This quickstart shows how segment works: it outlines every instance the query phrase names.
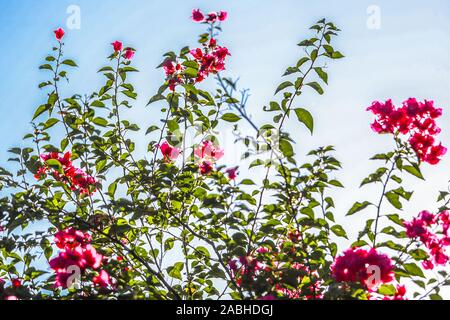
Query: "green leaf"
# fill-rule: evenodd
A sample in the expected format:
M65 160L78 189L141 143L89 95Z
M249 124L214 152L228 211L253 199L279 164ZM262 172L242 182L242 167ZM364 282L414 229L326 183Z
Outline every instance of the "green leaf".
M302 108L299 108L295 109L295 112L299 121L303 123L308 128L312 135L313 132L314 126L314 120L311 114L308 110Z
M43 129L45 130L50 128L55 125L55 124L59 122L59 120L54 118L51 118L47 120L44 125Z
M316 82L309 82L311 83L307 83L306 85L311 87L315 90L316 90L321 96L324 92L321 86Z
M249 166L249 169L253 167L259 166L265 163L260 159L258 159L254 160Z
M65 139L62 139L60 144L62 152L63 151L64 151L68 145L69 143L69 142L68 138L63 138Z
M352 215L366 208L370 205L372 205L373 204L367 201L365 201L361 203L360 202L356 202L348 212L346 215L348 215L346 216Z
M323 45L324 50L325 48L326 53L330 54L331 55L334 51L333 47L329 45L325 44L326 45Z
M403 266L408 273L413 276L418 276L424 278L425 278L424 274L421 268L419 267L414 263L407 263L409 264L404 264Z
M32 119L33 120L34 120L38 117L43 113L49 109L49 105L43 105L39 106L34 115Z
M332 185L336 187L344 188L344 185L339 181L334 179L329 181L328 180L328 184Z
M279 144L279 148L285 157L292 157L294 154L293 148L291 143L287 140L285 139L281 139Z
M62 172L62 165L58 160L54 159L50 159L46 161L46 164L53 169L59 172Z
M397 209L401 209L402 207L402 205L399 199L399 195L396 193L392 191L390 191L385 194L385 195L388 201Z
M109 71L114 72L113 68L109 66L108 66L101 68L98 72L98 73L103 72Z
M242 180L240 184L245 185L255 185L255 183L250 179L245 179L243 180Z
M299 68L305 63L311 59L308 57L304 57L300 59L297 63L297 68Z
M40 66L39 69L44 70L49 70L53 71L53 69L51 65L49 64L44 64Z
M336 51L332 53L331 58L334 59L340 59L346 57L343 54L338 51Z
M135 68L130 66L126 66L126 67L121 68L121 72L138 72L140 71Z
M166 98L164 95L160 94L157 94L155 95L151 98L147 104L147 106L153 103L158 101L163 100Z
M335 225L331 227L332 232L336 235L340 237L342 237L348 239L345 231L342 226L338 225Z
M123 93L123 94L132 99L136 99L137 95L137 94L133 92L128 90L125 90L121 92Z
M50 94L48 99L48 103L50 106L50 107L54 106L56 102L58 99L58 95L55 93L51 93L53 94Z
M325 71L324 72L322 68L318 67L314 68L315 71L318 75L324 82L324 83L328 84L328 75Z
M117 187L117 182L113 182L113 183L109 185L108 190L108 192L109 196L113 198L115 195L115 194Z
M404 165L403 168L406 171L412 175L417 177L423 180L425 180L421 172L419 167L417 166L408 165Z
M279 92L289 87L293 86L293 83L289 81L284 81L286 82L281 83L278 87L275 92L275 95Z
M46 259L49 260L53 254L53 248L51 247L46 247L44 250L44 254Z
M199 70L199 64L195 61L191 60L187 60L182 63L183 66L188 67Z
M101 108L105 107L105 104L102 102L98 100L96 100L92 102L91 105L93 107L97 107Z
M268 108L267 106L266 108L266 106L262 109L267 112L268 112L281 110L280 106L277 102L271 101Z
M171 277L180 280L182 280L181 272L184 266L185 265L181 262L177 262L174 266L170 267L167 268L168 274Z
M299 72L299 69L296 67L288 67L283 75L284 76L285 76L295 73Z
M391 284L388 285L384 284L380 286L378 290L378 293L383 295L392 296L395 294L396 290L396 288Z
M78 66L74 61L70 59L67 59L63 61L62 64L74 67L78 67Z
M198 75L198 69L190 67L189 67L185 69L183 73L188 77L192 78L196 78Z
M106 119L99 117L97 117L92 120L93 123L98 125L102 127L106 127L108 125L108 121Z
M224 114L221 118L223 120L229 122L236 122L240 120L241 118L235 114L233 113L228 113Z

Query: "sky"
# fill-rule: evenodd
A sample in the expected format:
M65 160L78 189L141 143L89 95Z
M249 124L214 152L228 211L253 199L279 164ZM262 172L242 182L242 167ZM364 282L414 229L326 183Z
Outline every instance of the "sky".
M193 8L200 8L205 11L224 10L229 11L229 19L224 25L220 41L232 51L224 75L240 78L239 84L251 92L247 108L254 121L260 125L271 119L260 110L270 101L286 67L295 64L302 52L296 44L310 35L309 26L323 17L332 21L343 30L333 46L345 55L345 59L328 62L329 84L323 96L307 94L298 100L298 105L311 111L315 119L315 131L313 136L291 121L289 126L300 161L309 150L322 145L335 145L337 158L343 162L343 170L337 175L347 188L335 193L336 215L342 224L356 226L349 231L349 238L354 238L368 216L373 217L373 212L350 218L343 217L354 201L371 200L380 188L358 188L360 181L378 165L368 160L373 154L393 149L390 137L373 134L369 127L372 117L365 109L375 100L391 99L398 104L410 97L432 100L445 111L438 123L443 129L439 137L445 146L450 146L450 62L448 58L450 27L450 2L446 0L412 1L372 1L358 0L337 1L266 0L150 1L136 0L80 1L32 0L11 1L2 0L0 4L0 34L2 53L0 60L0 113L0 149L3 155L0 166L8 166L6 149L22 144L21 138L30 131L29 123L36 107L45 102L45 93L37 88L38 83L46 79L47 74L37 69L54 43L53 29L61 26L67 30L65 53L67 57L75 59L80 67L70 73L70 86L63 89L64 94L86 93L99 88L103 79L95 72L106 64L106 58L111 52L110 42L120 40L138 50L133 63L141 72L132 76L139 97L128 117L145 127L160 120L159 110L143 107L164 80L161 70L154 68L161 62L163 53L172 50L177 51L186 45L194 46L203 27L190 21L190 13ZM409 217L424 209L435 210L438 191L447 189L450 178L450 154L437 166L423 165L426 182L405 177L408 189L415 190L412 202L404 207L404 217ZM80 28L71 29L66 25L73 8L80 10ZM237 162L236 154L228 154L224 161ZM373 9L380 14L376 24L371 24L375 16Z

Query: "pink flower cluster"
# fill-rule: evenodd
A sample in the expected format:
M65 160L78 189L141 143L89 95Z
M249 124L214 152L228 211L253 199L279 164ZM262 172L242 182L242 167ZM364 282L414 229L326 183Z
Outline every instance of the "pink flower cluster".
M166 59L163 63L163 67L169 86L170 91L174 91L176 86L183 83L183 72L185 68L179 63L175 63L171 60L170 59Z
M71 153L67 151L64 155L54 152L50 152L52 153L43 154L39 157L45 162L49 160L57 160L61 164L62 168L62 172L59 171L52 168L46 164L38 169L37 173L35 175L35 179L41 179L46 177L46 175L50 173L58 181L62 181L67 182L70 186L72 190L76 190L82 194L92 194L95 190L95 186L97 182L95 178L89 175L81 169L74 166L71 160Z
M123 46L122 42L118 41L116 41L111 44L112 45L115 52L119 54L123 52L123 54L123 56L126 60L130 60L134 57L135 53L135 52L133 49L129 48L125 48L125 49L124 53L123 50Z
M67 288L69 278L73 273L72 267L80 268L79 269L82 274L88 269L96 270L102 266L103 256L97 252L95 248L90 244L91 240L91 236L73 228L69 228L58 232L55 236L55 243L59 249L63 249L58 256L49 261L50 266L56 273L55 287ZM93 277L93 284L103 287L106 287L112 283L109 275L106 271L101 270L98 276Z
M200 83L211 74L216 74L221 71L225 70L225 58L230 55L229 50L225 47L217 45L217 39L211 38L208 43L203 44L203 48L197 48L190 51L190 53L199 66L198 73L194 83ZM170 90L174 91L177 85L185 83L183 76L185 69L183 65L171 59L167 59L163 62L162 66L165 72L167 82ZM217 21L225 21L227 17L227 12L223 11L209 13L206 18L204 14L198 9L194 9L192 17L194 21L199 22L213 23Z
M208 23L212 23L211 24L216 22L219 21L221 22L226 20L228 16L228 13L224 11L216 12L211 12L206 15L201 12L200 9L193 9L192 14L192 20L195 22L201 23L203 22Z
M210 173L213 169L213 162L217 161L223 157L224 153L223 149L218 148L214 146L213 142L209 141L205 141L194 150L194 155L198 158L199 162L199 169L201 174L206 175ZM180 149L176 147L171 145L165 140L161 145L157 145L163 156L164 161L169 162L175 161L181 153ZM235 180L238 174L238 167L235 167L224 170L230 180Z
M194 155L198 158L200 165L199 163L200 174L206 175L210 173L213 169L213 163L221 159L224 155L224 150L215 146L212 141L206 140L194 150Z
M161 152L165 161L175 161L179 156L181 151L179 148L172 146L166 141L160 145L157 145Z
M221 71L225 70L225 61L226 57L231 55L226 47L219 46L214 38L211 38L208 44L204 44L203 48L197 48L190 51L191 54L198 63L200 67L198 73L196 81L197 83L201 82L205 79L211 74L216 74Z
M233 273L234 274L237 285L241 286L244 278L254 278L259 271L270 271L270 269L262 263L256 258L251 256L244 256L236 260L231 260L228 262L228 266Z
M420 160L434 165L438 163L447 150L441 143L437 144L435 141L435 136L440 133L441 129L437 127L435 119L442 115L442 109L434 107L433 101L418 102L415 98L411 98L403 102L402 107L396 108L390 99L384 103L376 101L366 109L371 112L377 117L371 126L374 131L378 133L385 133L409 135L408 141Z
M197 77L194 83L200 83L211 74L216 74L221 71L225 70L225 58L230 55L229 50L225 47L219 46L215 39L210 39L209 44L204 44L204 48L197 48L190 51L190 53L199 66ZM175 63L172 59L166 59L162 64L170 90L174 91L177 85L184 83L183 77L183 73L186 68L179 63Z
M373 247L368 251L361 248L349 248L340 256L336 257L331 267L331 272L334 279L339 282L358 282L367 287L369 278L372 275L368 268L371 266L377 266L380 271L380 279L376 279L378 284L391 282L394 278L393 268L392 260L387 255L378 253Z
M450 216L448 211L444 211L438 214L433 214L426 210L419 213L418 217L414 218L410 221L404 223L407 236L412 239L417 238L425 245L429 252L429 258L421 263L425 269L433 269L437 265L446 265L450 258L446 253L446 247L450 246L450 238L448 234L448 231L450 227ZM439 235L431 229L439 229L440 226L440 235Z
M235 180L236 179L238 175L238 171L239 167L233 167L235 168L230 168L225 170L226 174L227 174L229 179L231 180Z

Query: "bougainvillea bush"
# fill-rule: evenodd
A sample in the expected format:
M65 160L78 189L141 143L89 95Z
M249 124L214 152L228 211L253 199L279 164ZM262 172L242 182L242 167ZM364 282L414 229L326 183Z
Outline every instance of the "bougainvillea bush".
M227 62L234 57L219 37L229 15L224 11L205 14L197 9L192 11L192 21L204 29L196 45L165 53L158 70L166 75L157 93L149 95L148 114L164 114L162 121L149 116L153 123L147 128L141 128L124 118L124 111L131 108L137 96L130 79L137 70L132 63L137 50L117 41L111 44L111 54L98 72L104 79L104 85L88 95L61 96L61 87L71 87L67 77L78 64L64 56L64 42L67 38L63 29L55 30L55 46L40 68L48 73L48 80L38 85L47 97L34 113L31 132L24 137L27 147L8 150L18 169L14 174L0 168L0 188L4 197L0 199L0 299L265 299L354 299L387 300L438 298L440 289L450 283L447 275L450 217L447 207L450 201L449 192L440 192L436 208L419 208L412 219L406 219L401 204L411 199L413 191L403 184L403 177L408 174L422 180L421 166L437 166L447 150L438 139L440 130L436 122L443 112L430 100L420 101L409 97L403 102L377 101L365 108L375 116L370 128L383 139L391 139L393 148L373 157L380 167L363 179L361 185L376 184L380 194L370 194L370 199L358 199L347 212L334 212L335 203L331 195L344 187L337 178L342 165L333 155L333 146L319 146L307 153L309 161L300 164L292 148L299 135L285 130L287 123L297 123L313 132L314 122L311 112L298 106L305 91L321 95L328 80L327 69L344 56L332 46L340 31L334 24L323 19L310 27L311 37L298 43L300 56L285 72L272 101L251 112L266 112L272 120L261 125L254 122L246 109L248 91L239 89L235 80L225 77ZM346 227L335 223L335 216L357 215L366 223L356 239L347 239ZM234 128L235 149L227 150L216 131L223 127ZM221 160L226 153L241 153L242 162L250 165L228 166ZM255 130L249 136L238 132L242 122ZM136 147L147 149L144 155Z

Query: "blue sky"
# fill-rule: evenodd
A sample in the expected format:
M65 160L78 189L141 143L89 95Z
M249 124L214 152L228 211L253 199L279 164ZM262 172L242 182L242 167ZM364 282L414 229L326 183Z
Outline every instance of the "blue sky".
M230 19L224 24L220 42L229 47L232 53L225 75L240 76L240 85L251 90L248 111L259 125L268 119L260 110L270 100L285 68L297 61L302 52L295 44L309 35L308 27L323 16L334 22L343 30L334 46L346 55L346 59L328 63L329 85L324 96L309 94L299 100L299 106L311 109L316 121L315 135L311 137L305 129L292 124L291 131L297 143L296 148L300 157L313 147L331 144L336 146L338 158L343 161L344 171L338 175L348 188L336 195L337 211L340 222L362 224L361 218L347 219L343 217L354 201L370 197L377 189L358 189L359 183L376 165L367 161L373 154L389 150L392 146L389 138L373 134L368 126L372 119L365 109L373 100L392 98L397 104L409 97L435 100L436 104L444 108L444 116L438 121L443 129L440 138L445 146L450 146L450 61L448 57L450 50L450 19L450 2L446 0L412 1L378 1L372 0L334 1L266 0L174 1L112 0L104 1L23 0L0 2L1 40L0 118L0 149L4 156L0 165L6 165L6 148L21 144L21 138L30 129L29 122L36 107L44 101L46 95L37 89L37 84L47 76L37 69L55 41L51 31L60 26L66 28L67 8L76 4L81 10L81 30L67 30L65 55L76 60L80 68L71 72L69 89L65 89L64 93L86 93L99 87L104 80L95 72L106 63L105 57L111 52L110 43L117 39L138 49L134 63L141 72L132 78L140 97L129 116L143 126L159 121L158 113L143 107L164 79L161 70L155 70L164 52L171 50L175 51L186 45L194 45L202 26L190 22L189 18L192 8L201 8L205 11L228 10ZM408 179L410 189L416 190L412 203L405 208L405 215L412 215L423 209L434 210L438 190L446 189L450 174L450 153L437 167L424 165L425 182ZM380 29L373 30L367 27L367 8L374 4L380 8Z

